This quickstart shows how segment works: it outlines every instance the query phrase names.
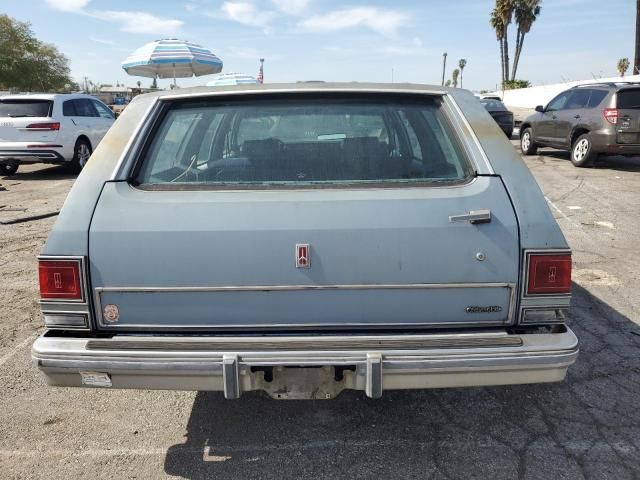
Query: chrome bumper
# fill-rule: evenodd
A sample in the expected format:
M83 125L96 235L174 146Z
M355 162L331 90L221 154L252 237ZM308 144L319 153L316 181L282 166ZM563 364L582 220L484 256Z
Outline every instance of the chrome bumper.
M413 335L247 337L188 337L116 336L106 339L64 338L46 334L35 340L32 351L33 360L47 378L48 384L58 386L110 386L114 388L126 388L224 391L225 398L237 398L244 391L263 390L276 398L332 398L345 389L363 390L370 397L379 398L384 390L433 388L555 382L563 380L570 365L574 363L578 354L578 342L572 330L563 333L510 335L506 333L480 333ZM273 379L265 380L264 368L271 369ZM100 377L108 379L107 384L93 382Z

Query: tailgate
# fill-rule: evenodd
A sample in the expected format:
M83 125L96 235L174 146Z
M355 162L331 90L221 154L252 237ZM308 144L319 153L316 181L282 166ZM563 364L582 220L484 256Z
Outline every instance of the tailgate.
M90 274L95 290L101 329L307 328L392 327L403 326L502 325L509 323L518 271L518 242L515 215L498 177L480 177L466 186L447 189L423 189L326 192L143 192L123 183L107 183L101 196L90 230ZM491 209L491 224L450 223L449 216L480 208ZM296 268L296 244L309 244L310 268ZM119 315L115 322L103 317L115 305Z
M640 144L640 89L634 88L626 88L617 92L617 100L618 118L616 127L617 135L617 143L624 144Z
M0 142L6 143L15 142L47 142L55 140L58 134L59 126L55 127L55 123L50 117L53 104L52 100L26 99L0 99Z
M313 95L227 101L213 99L177 100L167 106L155 130L149 134L139 168L131 174L133 180L106 183L95 210L89 233L89 264L99 323L102 330L243 329L329 329L506 325L511 322L519 265L519 243L516 217L499 176L477 176L451 125L452 112L438 96ZM472 212L483 212L481 224L460 218Z

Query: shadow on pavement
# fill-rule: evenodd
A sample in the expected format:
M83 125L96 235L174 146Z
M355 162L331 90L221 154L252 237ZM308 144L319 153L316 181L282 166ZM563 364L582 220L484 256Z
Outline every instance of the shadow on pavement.
M596 169L606 169L620 171L640 172L640 157L602 156L590 167ZM570 153L566 151L545 149L540 148L538 151L538 155L544 156L547 160L551 159L566 162L570 162Z
M259 393L246 394L238 401L225 401L220 393L198 392L188 423L185 443L170 447L165 458L165 473L189 478L297 478L430 478L545 479L558 478L631 479L640 477L640 412L637 405L640 393L640 327L575 283L571 325L581 341L581 354L564 383L555 384L419 391L389 391L379 400L368 399L360 392L345 391L333 401L274 401Z
M2 177L0 175L0 180L15 181L19 181L23 180L27 181L40 180L58 180L75 178L78 174L70 172L64 165L54 165L36 170L24 171L18 170L15 174Z

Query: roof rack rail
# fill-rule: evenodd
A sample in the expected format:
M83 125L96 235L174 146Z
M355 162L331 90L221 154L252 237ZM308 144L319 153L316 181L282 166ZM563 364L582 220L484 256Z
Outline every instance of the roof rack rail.
M592 83L576 85L571 88L591 87L596 86L606 86L613 87L625 85L636 85L640 84L640 81L621 81L617 82L592 82Z

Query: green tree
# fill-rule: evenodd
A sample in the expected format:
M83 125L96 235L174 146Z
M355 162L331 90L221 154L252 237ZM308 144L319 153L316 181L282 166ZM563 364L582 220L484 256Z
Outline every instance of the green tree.
M617 66L617 70L622 78L625 74L629 68L630 64L629 59L627 58L622 58L618 61Z
M503 88L506 90L524 88L528 88L532 85L529 81L525 80L520 80L514 79L516 80L508 80L504 83Z
M458 79L460 74L460 70L458 69L454 69L452 73L452 84L454 88L456 88L458 83Z
M449 79L445 82L445 86L448 87L452 86L451 85L451 80Z
M157 78L155 77L154 76L153 81L150 87L152 89L157 89L158 87L157 82Z
M503 39L504 49L504 54L502 60L502 68L504 72L504 79L509 81L509 69L510 61L509 56L508 33L508 28L512 21L513 15L515 8L515 0L496 0L496 4L495 11L502 23L504 31Z
M504 66L505 50L504 46L505 30L504 25L502 19L498 13L497 8L493 8L495 9L491 13L490 20L490 24L496 33L496 38L499 43L500 50L502 83L503 85L506 80Z
M466 59L461 59L459 60L460 78L460 88L462 88L463 84L463 73L465 66L466 68L467 63Z
M41 42L35 38L28 23L18 21L4 14L0 18L0 87L7 89L16 89L26 91L65 91L69 88L72 88L74 83L70 77L69 61L55 46Z
M514 14L517 26L516 43L515 52L511 77L512 81L516 79L516 75L524 40L526 34L529 33L533 24L541 13L540 0L517 0L515 4L515 9Z

